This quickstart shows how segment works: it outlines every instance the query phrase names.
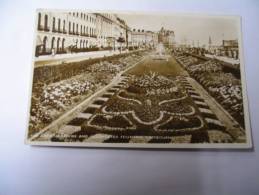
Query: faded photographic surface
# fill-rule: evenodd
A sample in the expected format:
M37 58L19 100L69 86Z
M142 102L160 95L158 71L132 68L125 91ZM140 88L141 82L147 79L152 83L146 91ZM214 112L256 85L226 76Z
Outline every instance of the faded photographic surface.
M248 115L242 58L240 19L235 17L180 15L166 15L142 13L126 13L71 11L39 10L37 14L32 94L27 139L27 143L32 144L80 146L136 147L201 148L246 148L251 146L250 129Z

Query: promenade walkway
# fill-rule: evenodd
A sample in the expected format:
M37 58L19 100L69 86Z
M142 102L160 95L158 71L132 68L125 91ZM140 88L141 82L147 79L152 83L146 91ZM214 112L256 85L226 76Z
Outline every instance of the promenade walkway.
M107 56L117 55L126 53L130 53L135 51L137 50L131 51L127 51L127 50L119 52L118 50L114 51L106 50L104 51L99 51L85 52L66 54L60 54L43 56L35 57L35 67L44 66L58 65L59 64L73 62L85 60L90 59L101 58Z

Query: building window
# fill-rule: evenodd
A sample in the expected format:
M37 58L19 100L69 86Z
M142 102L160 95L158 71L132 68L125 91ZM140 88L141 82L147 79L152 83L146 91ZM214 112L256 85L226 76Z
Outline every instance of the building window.
M81 36L83 33L82 29L82 25L80 25L80 32Z
M63 20L63 33L66 33L65 24L65 20Z
M76 24L76 32L78 35L78 24Z
M71 22L69 22L69 35L71 32Z
M52 27L52 31L55 32L55 17L53 17Z
M75 31L75 23L73 23L73 31L72 31L74 35Z
M38 13L38 30L42 30L41 27L41 13Z
M61 25L61 21L62 20L58 19L58 32L62 31L60 29Z
M57 53L60 49L60 38L58 38L57 41Z
M51 49L54 49L55 45L54 47L55 43L55 37L53 37L51 43Z
M48 24L48 15L45 15L44 18L44 27L45 31L49 31Z
M43 40L43 47L42 50L44 54L46 52L47 42L47 36L45 36Z
M63 38L62 43L62 50L64 53L65 45L65 38Z

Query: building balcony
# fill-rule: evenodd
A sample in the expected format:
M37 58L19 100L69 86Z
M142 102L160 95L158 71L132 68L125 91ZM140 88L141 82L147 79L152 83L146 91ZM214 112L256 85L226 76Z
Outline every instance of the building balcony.
M89 37L89 34L84 33L80 33L80 37L81 36Z
M51 55L52 51L51 53L51 48L47 48L37 47L36 48L35 56L37 57L43 55Z
M59 49L61 50L56 51L56 54L63 54L68 53L63 49Z
M44 29L45 32L49 32L50 31L49 27L46 26Z
M38 25L38 30L41 31L49 32L50 28L49 30L49 27L42 25Z
M87 35L92 38L97 38L97 35Z
M76 53L81 52L85 52L98 51L101 49L97 47L90 47L88 48L72 48L71 50L72 54L74 51Z
M69 35L79 35L79 33L75 32L69 32Z
M44 26L42 25L38 25L38 30L40 31L44 31Z
M57 33L58 31L58 30L54 28L53 27L52 32Z
M67 32L61 29L53 29L52 32L57 33L65 33L66 35Z

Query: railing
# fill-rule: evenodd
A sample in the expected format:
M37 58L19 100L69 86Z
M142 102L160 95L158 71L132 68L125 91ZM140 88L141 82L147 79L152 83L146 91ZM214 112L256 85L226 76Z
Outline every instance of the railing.
M93 51L97 51L101 50L97 47L93 47L91 48L73 48L72 47L71 52L87 52Z
M38 25L38 30L40 31L44 31L48 32L50 29L46 26L42 25Z
M44 26L42 25L38 25L38 30L43 31L44 30Z
M53 52L51 52L51 48L44 48L46 49L42 48L36 48L35 56L37 57L38 56L45 55L49 55Z
M45 26L44 31L49 32L50 31L49 27Z
M89 34L83 33L82 32L81 36L89 37Z
M58 54L63 54L68 53L64 50L59 50L55 53Z
M52 30L52 32L56 33L57 32L59 31L54 28Z

